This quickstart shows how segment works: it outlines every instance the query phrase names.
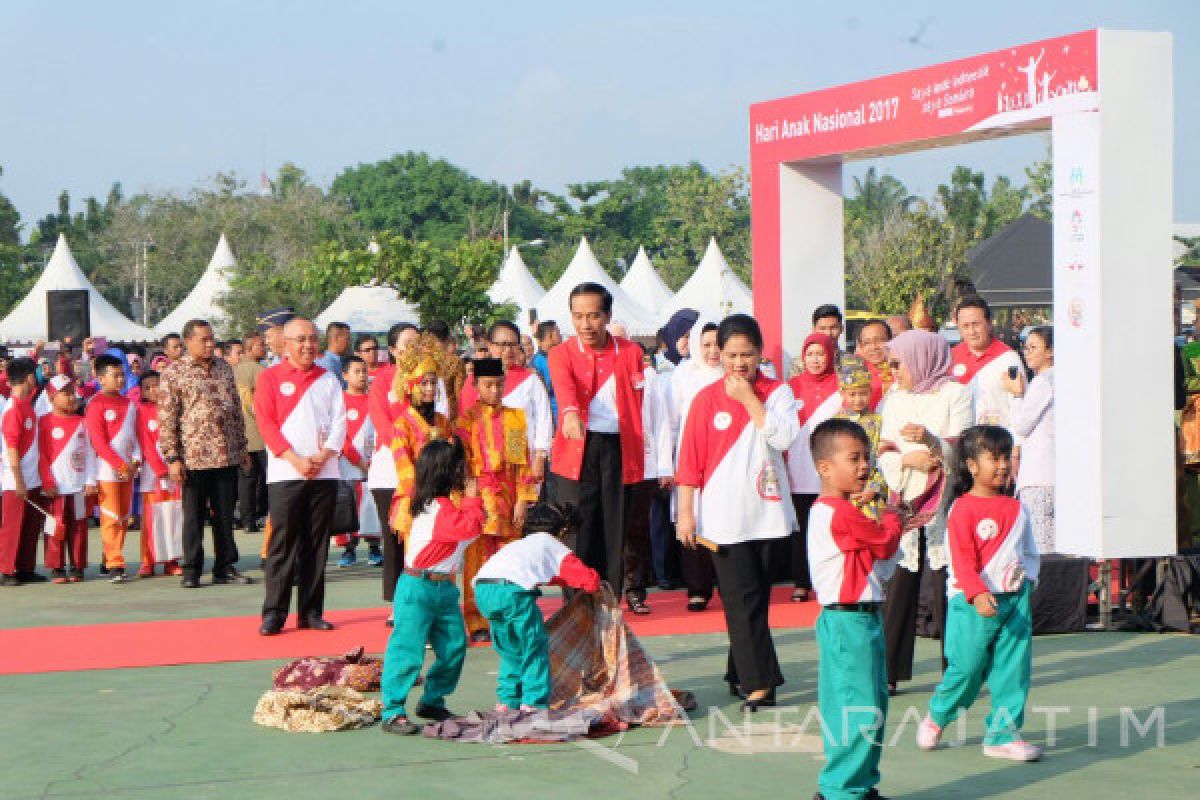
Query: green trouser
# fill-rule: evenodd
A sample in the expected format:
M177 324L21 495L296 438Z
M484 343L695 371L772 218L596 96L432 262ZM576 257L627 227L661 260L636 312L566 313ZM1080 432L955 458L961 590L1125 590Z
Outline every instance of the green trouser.
M426 673L421 704L441 708L445 706L445 697L456 689L462 671L467 645L463 618L459 605L459 592L453 580L435 581L402 574L397 583L394 599L394 626L389 638L384 660L382 678L383 720L405 715L405 703L422 670L427 641L432 647L436 660Z
M961 593L950 599L944 650L949 664L930 702L930 715L934 723L944 728L974 703L984 681L989 685L992 707L986 721L985 745L1002 745L1017 739L1023 723L1032 667L1032 623L1030 607L1030 587L1028 581L1015 593L996 593L997 613L992 617L982 617Z
M518 585L506 583L475 583L475 597L478 610L489 621L493 643L499 656L497 695L499 702L511 708L525 705L544 709L548 707L552 689L548 638L541 611L536 602L541 593L538 589L527 590Z
M884 637L880 612L862 612L825 609L817 620L816 633L819 648L818 701L822 722L826 762L818 777L818 790L828 800L845 800L865 797L880 781L879 767L888 705Z

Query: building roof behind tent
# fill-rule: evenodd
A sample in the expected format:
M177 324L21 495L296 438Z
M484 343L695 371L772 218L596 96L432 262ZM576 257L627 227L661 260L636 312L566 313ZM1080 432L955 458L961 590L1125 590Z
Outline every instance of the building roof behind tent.
M699 312L702 318L721 319L733 313L753 314L753 297L750 288L734 273L713 236L709 243L699 265L685 284L659 312L660 323L664 325L673 313L684 308L690 308Z
M613 295L613 308L612 319L625 325L631 336L654 336L658 329L654 313L644 307L627 293L602 267L584 237L566 270L556 283L536 305L538 320L554 320L564 335L572 335L574 331L570 316L569 295L576 286L585 282L595 282L605 287Z
M348 325L352 332L362 334L386 333L392 325L403 322L419 325L419 315L417 309L400 296L395 288L380 285L346 287L339 295L313 322L322 332L331 322L342 322Z
M175 309L165 316L154 328L159 337L171 333L180 333L184 325L191 319L204 319L220 330L224 325L228 317L217 301L230 290L229 276L238 265L224 233L222 233L208 265L194 287Z
M47 292L53 290L88 290L90 329L93 335L106 336L111 342L150 342L158 339L153 331L130 320L103 297L81 270L71 252L65 235L60 233L53 252L41 275L27 294L0 323L0 342L13 344L29 343L49 339L48 324Z
M670 301L673 294L654 268L643 247L639 246L637 254L630 269L620 283L622 288L646 308L655 309Z
M1053 301L1052 274L1052 224L1027 212L967 252L968 269L977 291L991 306L1040 306L1051 305Z
M511 247L502 265L496 280L488 290L490 301L498 305L511 303L517 306L519 310L518 325L524 329L528 327L529 313L546 294L546 291L531 273L521 257L518 247Z

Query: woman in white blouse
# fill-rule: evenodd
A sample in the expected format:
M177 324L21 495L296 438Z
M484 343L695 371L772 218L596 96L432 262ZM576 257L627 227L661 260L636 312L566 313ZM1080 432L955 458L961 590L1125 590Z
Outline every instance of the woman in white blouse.
M1055 528L1055 425L1053 368L1054 360L1052 327L1034 328L1028 335L1024 344L1025 362L1036 375L1027 387L1020 378L1004 377L1005 389L1016 398L1012 408L1011 425L1020 445L1020 455L1016 486L1017 495L1029 516L1035 540L1041 553L1056 553Z
M905 503L913 512L906 522L896 571L887 591L884 620L889 690L894 693L897 683L911 678L922 576L928 571L934 584L934 629L939 637L943 631L946 611L946 567L945 520L948 500L952 495L950 466L958 439L975 420L970 390L951 378L952 361L948 344L939 334L921 330L903 332L888 344L896 385L883 404L878 465L886 480L892 504Z

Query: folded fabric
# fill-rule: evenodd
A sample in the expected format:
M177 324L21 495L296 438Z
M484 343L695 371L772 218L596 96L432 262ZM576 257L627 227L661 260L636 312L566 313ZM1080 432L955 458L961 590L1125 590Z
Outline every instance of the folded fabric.
M382 660L364 655L364 648L360 647L340 657L306 657L291 662L276 670L273 676L273 687L277 689L289 689L310 690L325 686L343 686L362 692L379 691L382 669Z
M290 732L320 733L368 727L380 719L383 707L379 700L367 697L353 689L337 686L328 686L308 691L290 690L269 690L257 702L252 721L263 726L277 728Z

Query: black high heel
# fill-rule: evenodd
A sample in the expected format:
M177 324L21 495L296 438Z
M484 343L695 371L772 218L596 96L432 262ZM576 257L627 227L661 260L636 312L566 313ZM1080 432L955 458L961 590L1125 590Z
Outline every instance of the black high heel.
M757 699L750 699L748 695L744 700L742 707L743 712L750 713L756 713L760 707L776 707L776 701L775 690L771 689L768 693L761 698Z

